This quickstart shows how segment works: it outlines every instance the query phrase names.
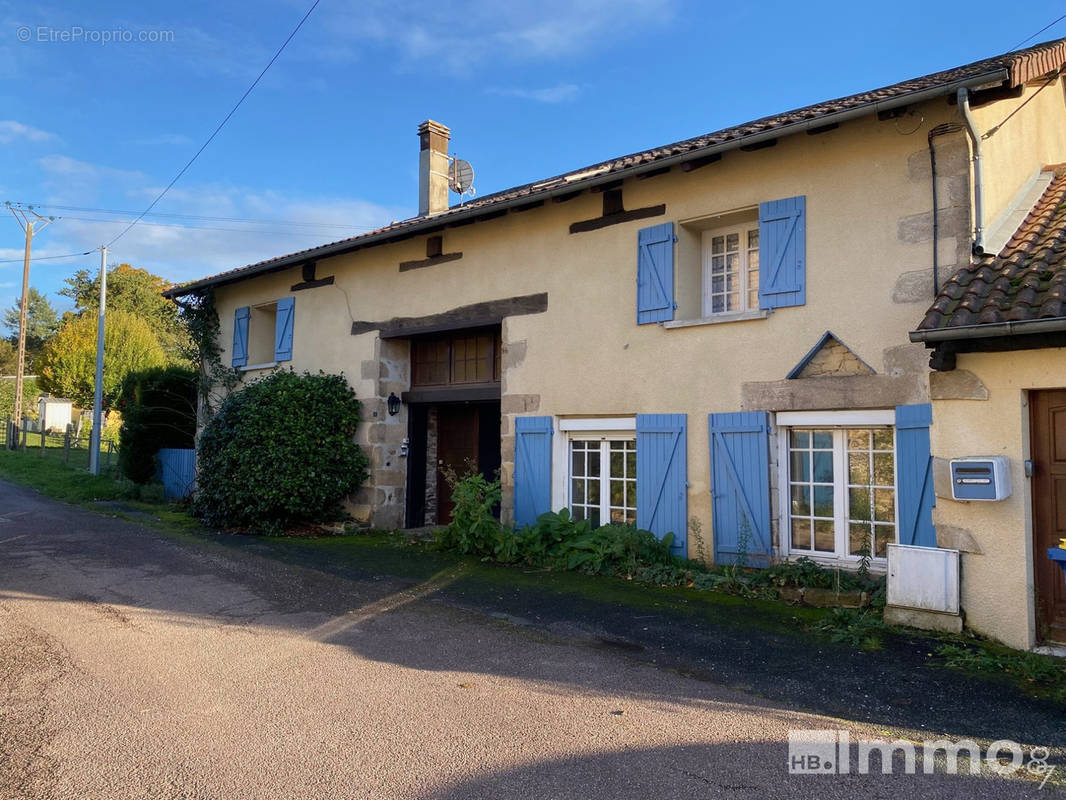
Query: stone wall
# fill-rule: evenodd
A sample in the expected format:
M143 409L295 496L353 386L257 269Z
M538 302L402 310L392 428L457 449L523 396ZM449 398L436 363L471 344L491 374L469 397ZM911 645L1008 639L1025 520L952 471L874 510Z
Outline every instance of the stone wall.
M357 437L370 459L370 476L366 484L351 498L348 508L358 521L378 528L391 529L402 527L404 523L407 461L401 450L408 431L407 406L402 406L399 414L390 417L387 411L387 399L391 392L399 396L410 388L410 347L408 341L397 339L379 339L376 346L377 358L362 362L362 378L373 380L376 396L362 398L364 406L364 423Z

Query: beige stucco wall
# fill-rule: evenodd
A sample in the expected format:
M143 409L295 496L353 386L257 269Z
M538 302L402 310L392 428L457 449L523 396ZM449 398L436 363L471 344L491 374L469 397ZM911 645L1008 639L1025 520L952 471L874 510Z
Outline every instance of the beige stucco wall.
M930 375L934 412L931 440L934 459L947 459L965 456L1004 455L1010 458L1012 495L999 502L961 502L950 500L950 484L942 464L937 464L937 503L933 518L942 544L962 547L962 603L968 627L1016 647L1027 648L1035 643L1030 481L1025 477L1024 461L1029 458L1029 425L1027 390L1066 387L1066 348L1000 353L959 354L956 371Z
M626 209L666 203L666 215L571 236L569 224L601 215L601 196L586 193L570 201L444 231L444 252L463 252L462 259L430 268L399 272L397 263L425 256L425 237L318 261L318 277L336 275L335 285L295 293L294 369L344 371L367 404L368 424L359 437L372 448L376 476L352 506L381 524L396 524L395 503L401 503L404 463L398 449L406 430L406 413L387 418L382 399L408 387L403 354L373 333L350 336L351 322L428 315L476 302L542 292L550 297L547 313L507 318L503 326L503 478L507 500L513 467L513 417L517 414L589 416L679 412L688 414L689 511L712 536L706 414L752 407L773 409L881 407L927 400L926 351L906 339L931 301L931 192L926 134L931 126L956 117L957 110L941 99L896 122L865 117L818 136L798 134L760 151L726 153L721 161L690 173L679 172L624 183ZM803 194L807 199L807 305L778 310L765 319L681 328L636 324L636 241L639 228L668 221L680 222L755 208L759 202ZM964 141L960 135L942 140L941 269L949 271L967 255L968 195ZM879 374L876 378L821 378L784 382L785 376L828 328ZM234 308L285 297L300 279L299 268L218 288L217 299L227 360ZM699 270L697 260L683 248L678 250L678 286L685 287L685 270ZM392 502L392 515L376 513Z
M999 212L1011 202L1026 183L1044 166L1059 163L1066 159L1066 104L1064 100L1066 80L1061 79L1041 90L1044 80L1025 87L1021 97L992 103L973 110L974 118L984 138L982 144L984 200L984 224L987 229L995 222Z

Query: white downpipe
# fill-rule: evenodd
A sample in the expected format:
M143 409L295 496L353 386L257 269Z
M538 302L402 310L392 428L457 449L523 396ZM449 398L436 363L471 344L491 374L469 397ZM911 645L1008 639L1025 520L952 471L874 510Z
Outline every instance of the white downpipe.
M965 87L960 87L957 93L958 105L965 123L965 127L972 143L974 224L972 252L976 255L982 255L984 250L983 212L982 193L982 150L981 139L969 105L969 90Z

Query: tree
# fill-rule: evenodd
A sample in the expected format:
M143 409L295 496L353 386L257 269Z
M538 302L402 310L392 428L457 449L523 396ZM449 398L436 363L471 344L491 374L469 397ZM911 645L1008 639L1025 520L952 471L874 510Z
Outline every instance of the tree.
M28 353L34 354L38 352L46 341L52 337L59 327L59 316L45 295L41 294L37 289L30 287L28 294L29 298L27 317L26 348ZM21 298L5 312L3 324L10 332L10 343L17 344L19 332Z
M120 434L119 467L125 476L134 482L143 484L148 482L155 476L155 456L161 448L193 448L196 430L198 373L192 368L172 366L131 373L123 381L117 405L122 417L122 425Z
M57 396L69 398L83 408L91 407L94 400L97 315L87 313L80 316L69 316L54 337L47 342L38 359L40 388ZM109 410L117 396L123 380L129 373L165 365L166 357L160 344L146 321L127 311L107 311L104 347L103 406Z
M118 310L135 314L147 322L163 349L169 363L190 365L194 348L183 323L179 317L179 308L174 302L163 297L161 293L172 286L170 282L145 270L123 263L111 268L107 277L107 311ZM78 316L98 313L99 304L99 274L82 268L64 282L68 285L58 293L73 300Z
M17 349L12 343L5 339L0 339L0 376L14 375L17 367Z

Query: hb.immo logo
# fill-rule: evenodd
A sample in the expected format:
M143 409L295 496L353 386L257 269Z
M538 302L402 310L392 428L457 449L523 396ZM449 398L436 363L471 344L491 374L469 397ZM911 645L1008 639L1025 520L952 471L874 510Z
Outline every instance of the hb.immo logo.
M1035 775L1042 776L1045 784L1056 768L1048 763L1048 748L1036 747L1027 751L1017 742L1002 739L992 743L985 749L972 740L931 740L920 743L899 739L890 741L874 740L858 740L853 743L847 730L793 730L789 733L788 770L790 774L842 775L851 773L854 765L857 774L868 774L874 766L883 774L916 774L920 768L923 774L958 774L961 766L972 775L979 775L985 769L1004 776L1012 775L1024 769Z

